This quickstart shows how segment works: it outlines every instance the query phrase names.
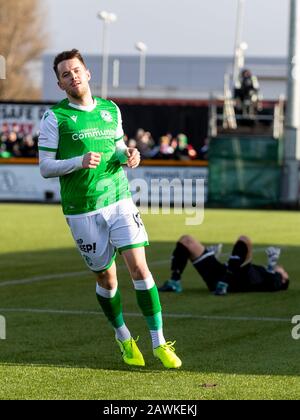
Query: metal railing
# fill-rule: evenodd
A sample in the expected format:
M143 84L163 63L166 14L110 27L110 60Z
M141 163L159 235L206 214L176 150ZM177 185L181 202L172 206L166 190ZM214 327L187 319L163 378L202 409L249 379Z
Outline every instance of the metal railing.
M220 126L218 123L220 121L223 130L238 130L241 126L239 123L249 121L253 122L253 131L255 131L256 123L263 122L270 122L270 127L272 124L272 135L275 139L279 139L283 137L284 129L284 122L285 116L284 111L285 103L285 99L282 94L274 105L272 114L268 115L261 114L257 112L248 115L236 113L236 101L228 97L219 98L217 99L211 98L209 108L209 137L216 137ZM223 112L221 114L218 110L222 108Z

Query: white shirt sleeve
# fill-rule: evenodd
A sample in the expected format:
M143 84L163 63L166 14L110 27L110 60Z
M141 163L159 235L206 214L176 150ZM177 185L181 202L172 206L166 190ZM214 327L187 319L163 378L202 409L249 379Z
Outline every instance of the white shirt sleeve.
M121 164L125 164L127 162L128 158L126 153L127 149L127 147L123 139L122 139L115 142L116 150L117 157Z
M41 175L45 178L51 178L56 177L63 176L78 170L83 168L82 167L83 156L80 156L69 159L63 160L56 160L56 152L52 152L41 150L39 152L39 159L40 171Z
M47 110L44 114L42 119L40 123L40 133L38 142L39 150L43 150L55 152L58 150L59 135L58 123L55 114L51 110Z
M116 107L117 109L117 114L118 120L116 132L115 137L115 141L116 151L117 157L121 164L125 164L127 162L128 158L126 153L127 149L127 147L124 141L124 133L122 125L122 118L120 110L118 106L112 101Z
M59 138L59 133L57 120L53 112L49 110L45 112L40 125L39 146L39 162L41 175L45 178L59 177L73 172L82 169L83 156L80 156L64 160L56 160Z
M121 113L119 108L115 103L116 109L117 107L118 123L115 136L115 140L117 141L123 139L124 135L124 133L122 125L122 118Z

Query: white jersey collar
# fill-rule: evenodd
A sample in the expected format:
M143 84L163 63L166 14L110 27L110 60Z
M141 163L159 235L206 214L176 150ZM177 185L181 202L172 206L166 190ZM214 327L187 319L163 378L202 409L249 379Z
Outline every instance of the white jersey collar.
M97 104L97 103L96 99L93 98L93 104L86 106L79 105L69 102L69 106L76 109L83 111L91 112L92 111L96 108Z

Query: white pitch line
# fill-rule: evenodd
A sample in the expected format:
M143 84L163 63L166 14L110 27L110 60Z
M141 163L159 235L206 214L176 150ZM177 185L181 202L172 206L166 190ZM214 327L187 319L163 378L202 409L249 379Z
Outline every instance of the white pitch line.
M28 278L23 279L19 279L7 280L0 282L0 287L3 287L19 285L25 285L37 282L41 282L51 280L55 280L63 278L78 277L92 273L87 270L85 271L68 272L62 273L45 275L41 276L36 276ZM152 262L148 262L150 266L158 266L166 264L170 262L170 259L166 260L161 260ZM266 250L266 248L263 247L259 248L253 249L253 253L259 253ZM125 264L117 267L119 271L126 268ZM230 255L230 253L224 253L219 256L226 257ZM282 249L286 247L281 247Z
M41 282L50 280L54 280L64 278L75 277L79 277L85 275L91 274L91 271L85 270L87 271L68 272L64 273L52 274L41 276L37 276L29 278L12 280L8 280L1 282L0 283L0 287L12 286L17 285L28 284L37 282ZM169 263L170 260L160 260L162 261L149 262L149 265L154 266L165 265L163 264ZM125 265L121 265L117 267L119 271L120 270L127 268Z
M14 280L8 280L0 283L0 287L12 286L17 285L28 284L32 283L58 279L62 278L71 277L75 277L85 275L89 273L89 271L81 271L77 272L70 272L55 274L51 274L42 276L38 276L29 278Z
M166 318L185 319L214 320L219 321L239 321L258 322L262 322L291 323L291 319L287 318L258 317L236 316L207 315L185 314L179 314L165 313L162 315ZM104 316L104 314L100 312L94 311L70 310L47 309L27 308L0 308L0 313L34 313L50 315L80 315L93 316ZM133 317L142 317L141 313L128 313L124 312L124 316Z

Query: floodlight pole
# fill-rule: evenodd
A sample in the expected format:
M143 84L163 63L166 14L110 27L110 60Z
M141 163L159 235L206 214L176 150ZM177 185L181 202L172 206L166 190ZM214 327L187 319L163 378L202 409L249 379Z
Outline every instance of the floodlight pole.
M282 202L286 205L294 207L299 206L299 172L300 150L300 0L290 0L290 22L288 70L287 108L284 139L284 164L283 168L282 197Z
M138 84L139 89L143 89L145 88L146 76L146 54L147 48L146 44L140 41L135 44L135 48L139 51L140 58L139 56L139 86Z
M239 76L240 69L243 58L241 55L244 54L244 49L242 45L242 33L244 17L244 12L245 0L238 0L237 18L236 27L235 39L234 54L233 77L233 86L235 86L238 80Z
M98 18L102 20L103 22L102 46L102 67L101 90L101 97L105 99L107 98L108 86L108 66L109 62L108 59L109 55L108 50L108 40L107 35L108 25L116 21L118 17L113 13L109 13L105 11L102 11L97 14Z

